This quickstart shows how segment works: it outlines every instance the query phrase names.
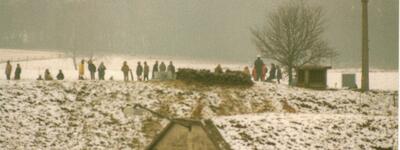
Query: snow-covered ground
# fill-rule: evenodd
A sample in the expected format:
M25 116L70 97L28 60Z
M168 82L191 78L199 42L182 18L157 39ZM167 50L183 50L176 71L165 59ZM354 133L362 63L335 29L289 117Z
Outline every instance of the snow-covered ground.
M258 83L250 88L208 86L188 85L177 81L161 82L88 81L9 81L1 80L0 87L0 149L143 149L160 130L166 125L167 121L145 112L133 109L133 105L139 103L155 111L168 116L190 118L194 117L211 118L216 122L224 137L230 143L238 143L231 147L253 148L253 146L268 147L273 142L277 148L284 148L285 144L294 148L305 145L309 148L316 149L320 146L327 148L337 147L361 149L360 144L368 148L374 145L383 147L390 146L397 133L397 107L393 106L392 92L380 91L361 93L347 90L327 91L319 91L302 89L267 83ZM241 137L252 133L250 144L244 141L236 142L238 133ZM228 120L236 120L237 124L246 124L244 129ZM252 120L259 120L260 123L251 124ZM342 138L346 138L346 143L340 142ZM367 126L356 127L367 122ZM347 138L347 133L354 134ZM242 114L250 114L243 118ZM272 135L278 131L280 135ZM269 130L273 132L264 132Z
M202 69L200 68L208 69L212 69L219 63L221 63L224 69L238 70L242 70L244 66L252 64L225 64L221 62L212 62L193 60L178 59L178 60L159 58L140 56L106 56L102 57L95 57L94 61L97 65L101 62L104 62L108 70L106 72L106 80L112 76L115 80L123 80L123 73L120 71L123 61L127 61L129 66L132 68L136 68L137 62L140 61L147 61L151 68L155 61L156 60L163 61L168 65L169 61L173 60L174 64L177 68L186 68L184 67ZM15 69L16 63L20 64L23 70L22 75L22 79L26 79L33 80L37 78L39 74L43 74L45 69L49 69L53 76L57 74L59 69L62 69L67 80L76 80L78 77L78 72L74 68L73 62L71 58L59 58L55 59L13 62L13 66ZM370 71L370 89L389 90L398 90L399 75L397 70L387 71L383 70ZM330 88L341 88L341 77L342 73L351 73L356 74L356 82L359 87L361 79L360 70L354 69L333 69L328 72L328 79L327 83ZM6 64L0 64L0 70L4 70ZM87 69L85 75L87 79L90 76ZM6 75L0 75L0 80L4 80ZM79 63L81 58L77 58L77 63Z
M370 116L347 114L343 115L329 114L295 114L273 113L267 113L263 114L256 114L235 116L223 117L217 117L213 119L214 122L223 136L234 150L248 150L255 149L259 150L272 149L333 149L347 149L351 150L362 149L392 149L396 147L398 135L397 136L398 129L397 116Z
M155 135L166 125L168 121L158 118L147 112L133 109L134 104L141 104L157 112L168 116L182 118L209 118L213 120L227 142L235 149L368 149L393 147L397 141L398 121L398 98L393 96L398 90L398 71L390 71L374 70L370 72L370 86L373 90L367 93L341 89L341 73L356 73L358 85L360 80L359 70L349 69L333 69L328 72L328 85L337 90L325 90L321 91L292 87L282 84L258 82L251 88L190 85L177 81L125 82L121 81L123 76L120 70L123 61L127 61L131 68L136 67L137 61L147 61L152 69L155 60L164 61L167 65L171 58L160 58L137 56L107 56L94 58L95 63L104 62L107 68L106 78L113 76L115 81L76 81L78 75L71 58L57 58L53 59L13 62L13 68L18 62L22 68L22 81L6 81L4 75L0 75L0 149L144 149ZM246 64L225 64L221 62L212 62L179 59L174 61L175 66L179 68L199 68L212 69L219 63L226 69L241 70ZM54 77L61 68L66 76L66 81L36 81L37 76L43 73L45 69L49 69ZM5 64L1 63L0 70L4 70ZM88 73L86 69L86 78Z

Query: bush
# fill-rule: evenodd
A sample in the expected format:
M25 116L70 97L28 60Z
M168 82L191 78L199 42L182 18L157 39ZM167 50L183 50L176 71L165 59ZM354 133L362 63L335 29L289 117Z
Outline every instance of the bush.
M253 83L250 76L240 71L230 71L228 70L224 73L220 74L212 72L209 70L203 70L205 69L199 70L184 68L177 69L178 70L176 79L184 81L195 82L197 82L209 85L238 85L249 86L253 85Z

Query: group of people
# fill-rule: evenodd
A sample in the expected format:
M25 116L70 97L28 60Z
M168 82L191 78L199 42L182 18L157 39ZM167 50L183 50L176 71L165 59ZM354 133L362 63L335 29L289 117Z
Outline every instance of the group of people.
M103 62L100 63L98 67L98 69L91 59L87 62L88 66L88 69L90 73L90 78L91 80L95 80L96 78L96 70L98 73L98 79L101 80L105 80L105 75L106 67ZM84 77L85 71L85 61L83 60L81 60L81 62L78 66L78 78L79 80L83 80L86 78Z
M6 64L5 72L6 78L7 80L11 80L12 66L9 60L8 60ZM22 69L20 65L21 64L17 64L16 68L14 72L14 80L19 80L21 79ZM46 68L44 75L44 79L40 74L39 77L38 76L37 80L53 80L53 77L51 75L49 70L47 69ZM58 75L56 76L58 80L63 80L64 78L64 76L61 70L60 70Z
M261 56L257 56L257 58L254 63L254 67L253 67L251 76L253 77L254 81L261 81L272 82L275 78L278 83L279 83L282 78L282 71L280 67L279 66L272 63L270 68L269 73L268 70L268 69L266 65L260 57ZM244 70L245 73L250 75L250 71L248 67L245 67ZM269 75L267 78L267 72Z
M98 76L99 80L105 80L105 75L106 67L102 61L98 67L97 69L96 66L91 59L87 62L88 64L88 69L90 73L90 78L91 80L95 80L95 75L96 71L98 72ZM140 81L147 81L149 80L149 76L150 68L146 61L144 61L142 66L141 61L137 62L136 71L137 80ZM164 72L168 71L173 73L174 75L175 73L175 67L171 61L167 68L163 61L159 66L157 60L153 66L152 79L154 79L154 76L155 72ZM134 80L134 79L132 71L127 62L128 61L124 61L122 65L121 70L123 73L124 77L124 81L129 81L129 73L132 81ZM79 71L79 75L78 79L80 80L84 80L84 75L85 71L84 66L85 61L83 60L82 60L78 67ZM112 77L109 79L111 80L114 78Z
M152 79L155 79L155 74L159 72L163 73L164 72L169 72L173 74L175 74L175 66L174 66L172 61L171 60L167 68L164 62L161 62L159 65L158 61L156 61L152 69ZM137 64L136 70L137 80L140 81L148 81L149 79L149 75L150 69L146 61L145 60L142 67L140 60ZM131 80L135 80L133 78L132 72L126 61L124 61L122 66L121 69L124 75L124 81L129 81L129 71L131 74Z
M49 70L50 69L45 69L44 78L40 75L38 76L37 80L54 80ZM59 72L56 77L57 80L64 80L64 75L62 71L63 70L59 70Z
M105 80L106 69L107 69L102 61L97 68L93 61L94 60L87 60L87 70L89 71L91 80L96 80L96 71L98 74L98 80ZM152 73L152 79L155 79L155 74L158 73L168 72L169 73L175 74L176 71L172 61L171 60L167 67L163 61L159 64L157 60L153 66ZM143 61L143 66L139 60L136 67L136 75L138 81L148 81L149 79L150 68L146 61ZM131 68L128 65L127 61L124 61L121 70L124 76L124 81L129 81L129 72L132 81L134 80ZM85 60L81 60L80 64L78 66L78 80L85 80ZM38 76L37 80L54 80L54 79L49 70L50 69L45 69L44 76L40 75ZM7 80L11 80L12 66L10 62L11 61L7 61L5 71L6 76ZM19 80L21 77L22 69L18 63L14 75L14 80ZM60 69L56 77L57 80L64 80L64 73ZM113 80L113 77L110 77L110 80Z
M243 73L248 74L250 78L252 77L254 81L258 81L273 82L276 78L276 82L279 83L282 78L282 72L281 68L273 63L272 63L269 71L266 65L263 61L260 56L257 56L257 58L254 63L254 66L251 72L251 74L248 66L244 67ZM219 73L223 73L223 70L220 64L219 64L214 68L214 72L218 74Z
M8 80L11 80L12 66L9 60L8 62L7 60L5 72L7 81ZM14 80L20 80L21 76L22 70L19 63L18 65L17 63L17 66L14 73Z
M97 69L96 66L91 59L88 62L88 69L90 73L90 76L91 80L95 80L95 75L96 71L98 72L98 76L99 80L105 80L105 75L106 67L102 61L98 67ZM149 79L150 68L146 61L144 61L142 66L141 61L137 62L136 71L137 80L140 81L148 81ZM157 60L153 66L152 79L154 79L154 74L157 72L165 72L167 71L173 73L171 74L175 74L175 67L171 60L170 62L168 66L168 68L162 61L160 65L159 65ZM132 70L129 66L127 62L128 61L124 61L122 65L121 70L123 73L124 77L124 81L129 81L129 73L132 81L134 80ZM83 60L82 60L78 68L79 68L79 75L78 79L80 80L84 80L84 75L85 71L84 66L85 61ZM112 80L112 76L110 79Z
M254 66L250 75L250 69L246 66L244 69L244 73L248 74L248 75L253 77L254 81L262 81L271 82L275 79L279 84L282 77L282 72L280 67L272 63L270 69L267 68L262 59L258 56L254 63ZM102 61L97 68L93 61L94 60L87 60L87 68L90 73L90 79L95 81L96 71L98 74L98 80L105 80L106 69L107 69ZM166 66L163 61L159 64L157 60L152 69L152 79L156 79L155 74L170 73L174 75L176 71L172 61L170 61L168 66ZM150 68L146 61L144 61L142 66L141 61L137 62L136 71L137 81L148 81L149 79ZM134 80L132 71L127 62L128 61L124 61L121 70L123 73L124 81L129 81L129 73L132 81ZM81 60L81 62L78 66L78 80L85 80L85 60ZM5 72L7 80L11 80L12 66L10 62L11 61L7 61ZM44 79L40 74L37 80L54 80L49 70L45 68ZM14 79L18 81L21 77L22 70L20 65L18 63L14 73ZM64 73L60 69L56 77L57 80L64 80ZM214 71L217 73L223 73L222 65L217 65ZM113 77L110 77L110 80L113 80Z

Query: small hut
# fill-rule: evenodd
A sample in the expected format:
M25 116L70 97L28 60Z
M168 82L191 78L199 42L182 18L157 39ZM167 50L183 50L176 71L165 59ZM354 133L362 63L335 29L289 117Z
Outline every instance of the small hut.
M308 88L323 89L327 88L327 70L332 68L329 66L307 65L304 65L306 66L298 67L296 69L296 73L297 81L296 86Z
M157 137L155 137L151 143L146 149L151 150L230 150L230 147L223 138L214 124L211 120L200 120L178 119L171 119L169 124L161 131Z

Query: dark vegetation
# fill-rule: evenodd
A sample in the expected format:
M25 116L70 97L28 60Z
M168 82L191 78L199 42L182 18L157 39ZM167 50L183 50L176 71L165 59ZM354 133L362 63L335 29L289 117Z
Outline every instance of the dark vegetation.
M203 84L208 85L219 85L240 86L251 86L254 84L249 75L244 73L240 71L229 71L229 70L223 73L216 73L212 72L209 70L203 70L205 69L200 70L190 69L185 68L181 69L178 69L177 75L177 79L182 81L189 82L194 82Z

